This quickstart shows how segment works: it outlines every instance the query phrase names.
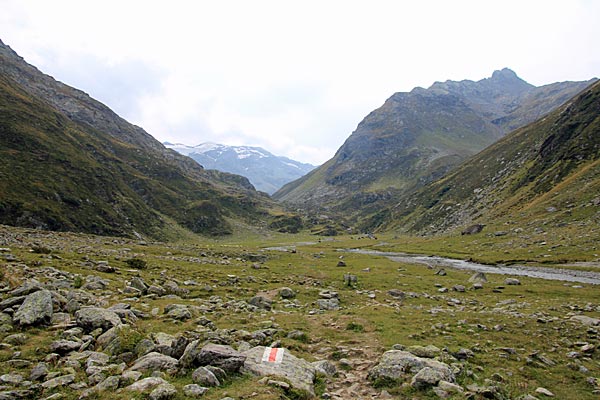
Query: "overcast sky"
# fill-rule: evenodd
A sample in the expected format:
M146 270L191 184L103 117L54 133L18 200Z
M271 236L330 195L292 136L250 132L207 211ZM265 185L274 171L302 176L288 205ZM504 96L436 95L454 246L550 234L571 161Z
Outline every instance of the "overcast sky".
M59 80L83 90L104 103L131 122L142 127L159 140L193 145L208 141L234 145L259 145L274 153L317 165L330 158L363 118L395 92L408 91L417 86L428 87L435 81L471 79L476 80L491 76L493 71L507 66L535 86L563 80L586 80L600 75L600 1L590 0L413 1L251 0L178 1L0 0L0 39L35 66Z

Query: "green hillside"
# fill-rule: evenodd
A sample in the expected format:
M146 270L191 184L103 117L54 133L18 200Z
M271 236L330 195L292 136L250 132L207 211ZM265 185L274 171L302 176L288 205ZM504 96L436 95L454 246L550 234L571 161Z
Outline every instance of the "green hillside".
M285 186L273 196L277 199L295 206L343 215L355 221L393 203L399 198L441 178L471 156L495 142L511 130L534 120L554 109L590 84L590 82L568 82L536 87L522 80L511 70L495 71L492 77L477 82L469 81L436 83L428 89L417 88L408 93L396 93L379 108L369 114L340 148L333 158L307 176Z
M0 154L0 223L63 231L76 231L106 235L141 235L159 238L180 226L197 233L212 235L230 234L237 223L257 225L266 224L272 203L267 196L257 192L244 177L204 170L193 161L167 149L140 128L128 123L105 106L81 92L55 81L26 63L7 47L0 43Z
M446 177L423 188L410 196L399 198L397 204L373 216L367 226L392 227L400 231L427 233L438 233L477 223L492 225L495 229L532 224L542 227L567 227L571 225L587 225L591 227L597 224L600 213L600 89L600 83L596 83L569 102L546 117L514 132L475 156Z

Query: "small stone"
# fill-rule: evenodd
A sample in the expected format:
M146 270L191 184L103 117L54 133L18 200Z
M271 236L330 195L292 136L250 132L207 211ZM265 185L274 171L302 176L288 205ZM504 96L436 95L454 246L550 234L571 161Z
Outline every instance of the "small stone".
M220 382L214 374L205 367L198 367L192 374L192 380L197 383L201 385L211 387L220 386Z
M183 387L183 392L185 396L194 398L195 397L201 397L209 391L209 389L196 384L188 384Z
M542 387L538 387L535 391L535 393L549 397L554 397L555 395L547 389Z
M514 278L506 278L504 282L507 285L521 285L521 283L518 279Z
M158 386L150 393L149 398L151 400L168 400L174 398L177 394L177 390L171 383L165 383Z
M48 375L49 372L47 364L43 362L41 362L32 368L29 379L32 381L36 381L41 380Z
M291 299L296 297L296 293L291 288L287 287L282 287L284 288L279 289L279 295L284 299Z

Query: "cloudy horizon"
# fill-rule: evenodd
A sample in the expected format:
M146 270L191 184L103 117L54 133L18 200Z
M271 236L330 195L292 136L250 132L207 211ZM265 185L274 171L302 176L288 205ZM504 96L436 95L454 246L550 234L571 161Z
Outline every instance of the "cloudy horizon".
M507 67L535 86L568 80L587 80L599 75L600 53L594 50L600 33L600 3L589 0L567 1L490 2L464 1L424 1L417 4L392 1L232 1L174 1L167 6L157 1L102 2L3 0L0 39L41 71L86 92L161 141L191 145L209 142L226 144L260 146L273 153L317 165L328 160L367 114L383 104L393 93L448 80L478 80L491 76L493 71Z

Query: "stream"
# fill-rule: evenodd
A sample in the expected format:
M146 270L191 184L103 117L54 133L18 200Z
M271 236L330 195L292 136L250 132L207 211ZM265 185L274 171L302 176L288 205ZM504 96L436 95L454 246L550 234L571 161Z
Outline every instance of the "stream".
M462 260L440 257L391 252L385 252L372 250L356 249L341 249L338 251L380 256L384 256L394 261L400 262L424 264L433 267L446 267L450 268L495 274L520 276L524 276L543 279L592 284L596 285L600 285L600 273L596 272L576 270L561 268L540 267L516 265L488 265Z

